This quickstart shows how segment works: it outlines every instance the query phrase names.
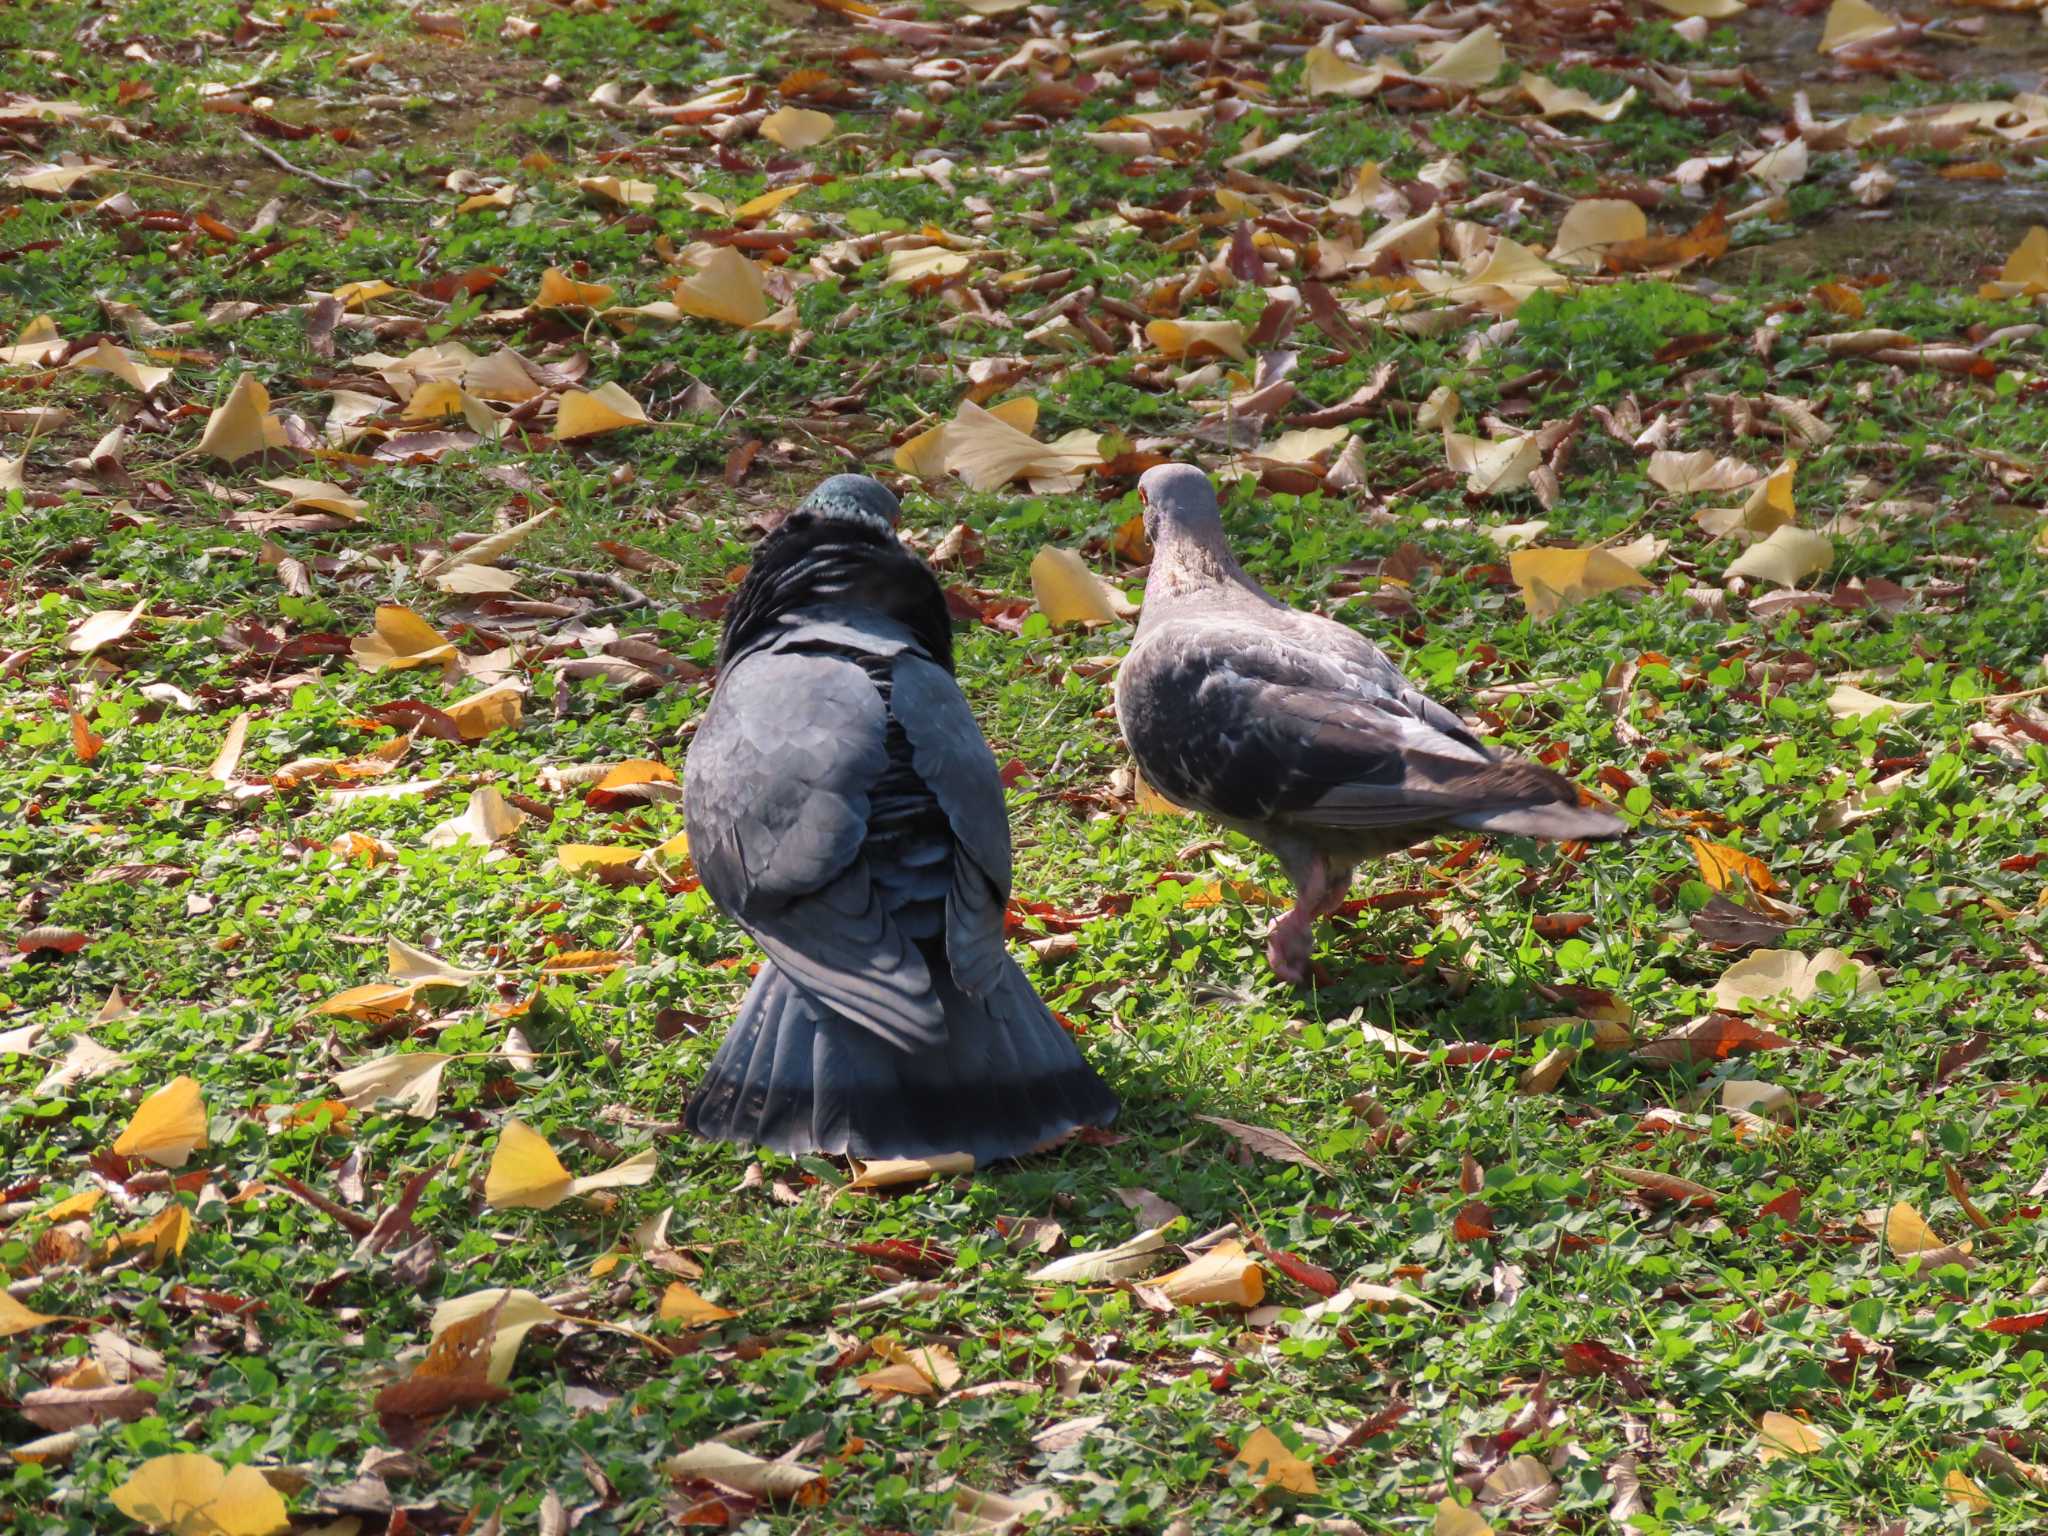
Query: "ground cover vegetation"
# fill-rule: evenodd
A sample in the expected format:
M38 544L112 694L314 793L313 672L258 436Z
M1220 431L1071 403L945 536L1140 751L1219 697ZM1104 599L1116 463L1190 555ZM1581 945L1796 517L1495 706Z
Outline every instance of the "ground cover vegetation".
M2040 298L2048 289L2039 12L1682 0L1399 5L641 0L451 4L53 0L0 10L0 1139L0 1529L222 1533L1069 1530L2034 1532L2048 1513L2048 1129L2040 820L2047 776ZM1114 1128L1010 1167L852 1169L691 1143L678 1117L757 958L692 880L679 796L724 608L759 533L824 474L882 474L954 601L962 683L1005 768L1019 855L1013 943L1125 1106ZM1107 706L1146 559L1134 476L1168 457L1214 470L1237 551L1263 584L1367 629L1432 693L1630 818L1633 839L1593 849L1448 839L1370 868L1299 992L1266 975L1261 941L1285 889L1258 851L1159 805L1132 779Z

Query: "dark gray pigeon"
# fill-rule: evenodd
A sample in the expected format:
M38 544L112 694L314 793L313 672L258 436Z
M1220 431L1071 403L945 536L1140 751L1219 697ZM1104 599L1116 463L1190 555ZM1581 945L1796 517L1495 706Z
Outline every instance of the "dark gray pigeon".
M1564 840L1621 836L1624 822L1584 805L1569 781L1530 762L1490 750L1458 717L1419 692L1368 639L1341 624L1284 606L1255 584L1229 552L1210 481L1197 467L1168 463L1145 472L1138 485L1154 553L1135 643L1118 671L1118 719L1141 774L1162 796L1243 833L1276 853L1297 891L1297 903L1267 938L1268 959L1275 974L1296 986L1308 980L1315 922L1345 901L1356 864L1453 828Z
M1012 852L998 767L954 679L949 618L938 581L893 533L899 503L882 484L861 475L828 478L761 545L726 618L717 691L687 755L686 810L691 852L706 890L767 954L736 1020L687 1111L686 1124L700 1136L802 1152L897 1158L970 1151L979 1163L1023 1154L1080 1126L1108 1124L1119 1104L1019 971L1003 944Z

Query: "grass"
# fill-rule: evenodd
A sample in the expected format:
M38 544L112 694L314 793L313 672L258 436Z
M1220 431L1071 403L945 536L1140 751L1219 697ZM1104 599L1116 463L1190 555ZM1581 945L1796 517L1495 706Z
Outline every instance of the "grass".
M1368 630L1428 690L1625 809L1639 835L1592 852L1443 841L1371 868L1318 952L1327 984L1296 994L1262 965L1279 874L1249 843L1132 804L1104 670L1130 633L1054 630L1024 606L1031 555L1056 541L1139 589L1106 546L1137 505L1116 468L1056 495L911 482L887 467L897 442L952 413L978 360L1024 356L1044 438L1080 428L1223 466L1168 365L1103 309L1109 353L1029 338L1022 316L1083 284L1150 314L1231 236L1213 195L1254 133L1318 132L1297 156L1260 168L1312 223L1368 156L1397 184L1454 155L1474 177L1449 205L1543 247L1568 200L1762 142L1785 108L1706 84L1697 110L1536 132L1501 105L1427 111L1301 95L1299 56L1243 50L1230 87L1262 109L1166 148L1154 171L1079 135L1202 98L1213 28L1165 9L1086 18L1136 50L1080 99L1020 68L979 83L1026 32L929 6L967 72L863 73L855 45L915 65L916 45L783 5L459 6L451 38L382 3L245 21L236 7L138 0L119 14L56 0L0 14L0 89L83 106L76 120L0 115L21 164L75 151L112 162L69 197L0 190L0 343L45 312L68 341L124 331L108 300L174 328L152 403L102 373L9 367L5 410L61 406L69 421L0 439L26 470L0 512L0 868L14 944L0 975L0 1260L14 1301L57 1320L0 1338L1 1530L125 1529L111 1495L151 1458L185 1450L263 1469L302 1530L578 1529L937 1530L964 1489L1054 1491L1060 1530L1449 1529L1440 1500L1472 1502L1495 1530L2033 1532L2048 1502L2042 860L2048 721L2034 699L2048 645L2038 337L2016 331L1972 374L1831 354L1821 337L1869 326L1954 345L2032 320L2029 300L1977 298L2027 217L1980 196L1964 228L1919 178L1888 225L1853 222L1858 154L1816 150L1810 185L1706 269L1587 284L1429 335L1364 318L1355 356L1301 327L1300 410L1340 403L1391 363L1393 386L1358 431L1371 491L1296 493L1232 476L1225 522L1261 581ZM921 548L966 522L980 563L940 569L989 618L959 631L960 676L1011 785L1027 964L1126 1106L1113 1132L1022 1163L879 1193L841 1192L847 1170L693 1143L677 1123L755 957L682 868L631 884L567 872L560 847L653 848L683 829L672 795L606 803L576 770L651 757L683 775L725 597L764 517L856 462L894 479ZM195 452L205 415L247 371L318 441L333 389L378 387L359 360L454 339L620 384L659 425L557 445L548 421L420 463L283 453L229 467ZM794 330L637 326L525 307L550 266L646 304L729 207L801 173L818 183L759 228L788 230ZM1835 562L1790 606L1725 578L1735 547L1706 539L1633 440L1662 415L1662 445L1797 466L1798 522L1830 530ZM1270 1249L1265 1310L1175 1307L1131 1286L1031 1281L1046 1255L1114 1246L1143 1227L1132 1190ZM437 1304L499 1286L531 1291L571 1318L526 1336L500 1400L381 1422L373 1403L418 1364ZM797 154L591 103L602 84L678 103L743 70L774 84L807 67L842 80L835 139ZM434 715L484 683L360 667L345 652L386 602L417 608L473 660L512 646L524 718L477 741L437 739ZM1757 1012L1779 1049L1683 1044L1733 963L1727 900L1783 921L1774 948L1841 951L1863 969ZM1582 421L1556 496L1468 497L1413 411L1441 384L1478 420ZM1668 540L1641 594L1600 596L1533 623L1490 527L1545 518L1544 544ZM515 1115L582 1175L652 1148L654 1180L529 1212L485 1205L485 1171ZM1067 274L986 306L886 281L887 242L932 226L982 242L982 271ZM668 1475L664 1458L717 1435L824 1470L823 1502L756 1501ZM436 590L422 559L554 507L517 555L528 611ZM145 1097L183 1074L203 1092L207 1142L174 1171L111 1151ZM434 1112L340 1102L335 1075L394 1051L449 1054ZM396 1006L321 1007L384 977L391 939L488 975ZM944 1393L885 1397L860 1384L895 1345L951 1350L962 1378ZM504 847L437 846L428 834L488 786L530 815ZM280 473L347 483L360 518L262 523ZM425 719L379 799L282 771L390 747ZM1634 55L1711 71L1738 56L1742 19L1697 48L1664 22L1628 34ZM1233 1457L1259 1425L1315 1466L1315 1494L1269 1491ZM639 689L595 673L606 626L660 647L670 682ZM1915 1259L1863 1218L1903 1203L1973 1253ZM375 279L398 286L312 346L308 293ZM87 614L140 607L132 630L89 656L65 645ZM1198 1115L1284 1131L1313 1163L1261 1156ZM677 1280L738 1315L697 1329L658 1316ZM1400 1297L1315 1316L1314 1271ZM1265 297L1239 285L1196 299L1188 315L1257 322ZM263 161L236 130L273 121L319 131L262 141L339 192ZM575 187L595 173L653 181L653 205L621 208ZM459 213L461 171L517 185L514 207ZM1812 1425L1818 1451L1760 1455L1766 1413ZM49 1089L45 1077L86 1037L122 1061ZM1760 1081L1790 1095L1776 1120L1736 1113L1723 1089ZM1829 312L1816 281L1874 276L1860 320ZM1901 708L1840 719L1828 699L1845 678ZM424 1174L409 1226L384 1246L361 1237ZM95 1361L119 1407L48 1395ZM1556 40L1502 17L1516 64L1536 69ZM1694 839L1762 872L1716 892ZM69 466L125 421L119 474ZM1142 231L1074 233L1121 207L1165 210ZM230 783L206 771L240 715L248 736ZM1942 94L1967 96L1974 56L1944 47ZM1611 100L1615 58L1556 77ZM489 266L495 285L453 301L433 280ZM162 1254L141 1232L175 1208L192 1223ZM1571 1061L1546 1092L1517 1084L1560 1049ZM1701 211L1668 194L1653 223L1682 229ZM1827 429L1805 443L1775 395ZM1269 193L1268 231L1304 238ZM1316 40L1276 13L1266 40Z

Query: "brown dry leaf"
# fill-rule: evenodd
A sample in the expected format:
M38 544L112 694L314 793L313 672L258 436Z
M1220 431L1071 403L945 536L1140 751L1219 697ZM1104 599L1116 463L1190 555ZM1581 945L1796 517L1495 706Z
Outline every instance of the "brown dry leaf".
M1653 1170L1610 1164L1606 1170L1622 1181L1665 1199L1686 1204L1711 1206L1718 1203L1719 1196L1707 1187L1682 1177Z
M629 209L654 206L660 190L655 183L613 176L576 177L574 185L582 192L612 202Z
M146 1097L112 1148L117 1156L140 1158L171 1169L184 1166L195 1149L207 1145L207 1115L199 1084L192 1077L181 1075Z
M1312 1156L1289 1136L1277 1131L1211 1115L1195 1115L1195 1119L1215 1126L1249 1149L1266 1157L1307 1167L1327 1176L1331 1176L1331 1170Z
M1264 1488L1277 1488L1290 1493L1312 1495L1320 1491L1313 1468L1293 1451L1268 1428L1259 1425L1247 1436L1234 1459Z
M501 1322L510 1297L524 1292L495 1291L460 1299L463 1303L482 1299L486 1304L459 1317L443 1319L453 1304L445 1303L436 1311L434 1335L427 1351L405 1379L382 1389L373 1404L379 1416L401 1419L430 1418L458 1408L501 1400L509 1394L501 1379L493 1379L492 1368L497 1353ZM527 1328L520 1328L517 1336L522 1339Z
M68 727L70 741L74 755L80 762L91 763L100 755L105 745L105 738L97 732L80 712L74 709L69 712Z

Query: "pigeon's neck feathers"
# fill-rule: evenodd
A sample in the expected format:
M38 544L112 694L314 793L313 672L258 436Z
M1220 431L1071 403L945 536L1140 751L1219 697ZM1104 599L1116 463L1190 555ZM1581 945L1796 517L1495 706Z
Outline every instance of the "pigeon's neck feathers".
M1155 535L1153 560L1146 581L1144 613L1184 603L1227 603L1264 607L1282 606L1252 579L1231 552L1219 522L1212 519L1198 522L1162 521Z
M794 517L764 541L727 614L720 659L722 669L746 653L783 639L809 615L840 625L869 615L901 627L934 662L952 671L951 630L943 593L928 568L887 530L852 521Z

